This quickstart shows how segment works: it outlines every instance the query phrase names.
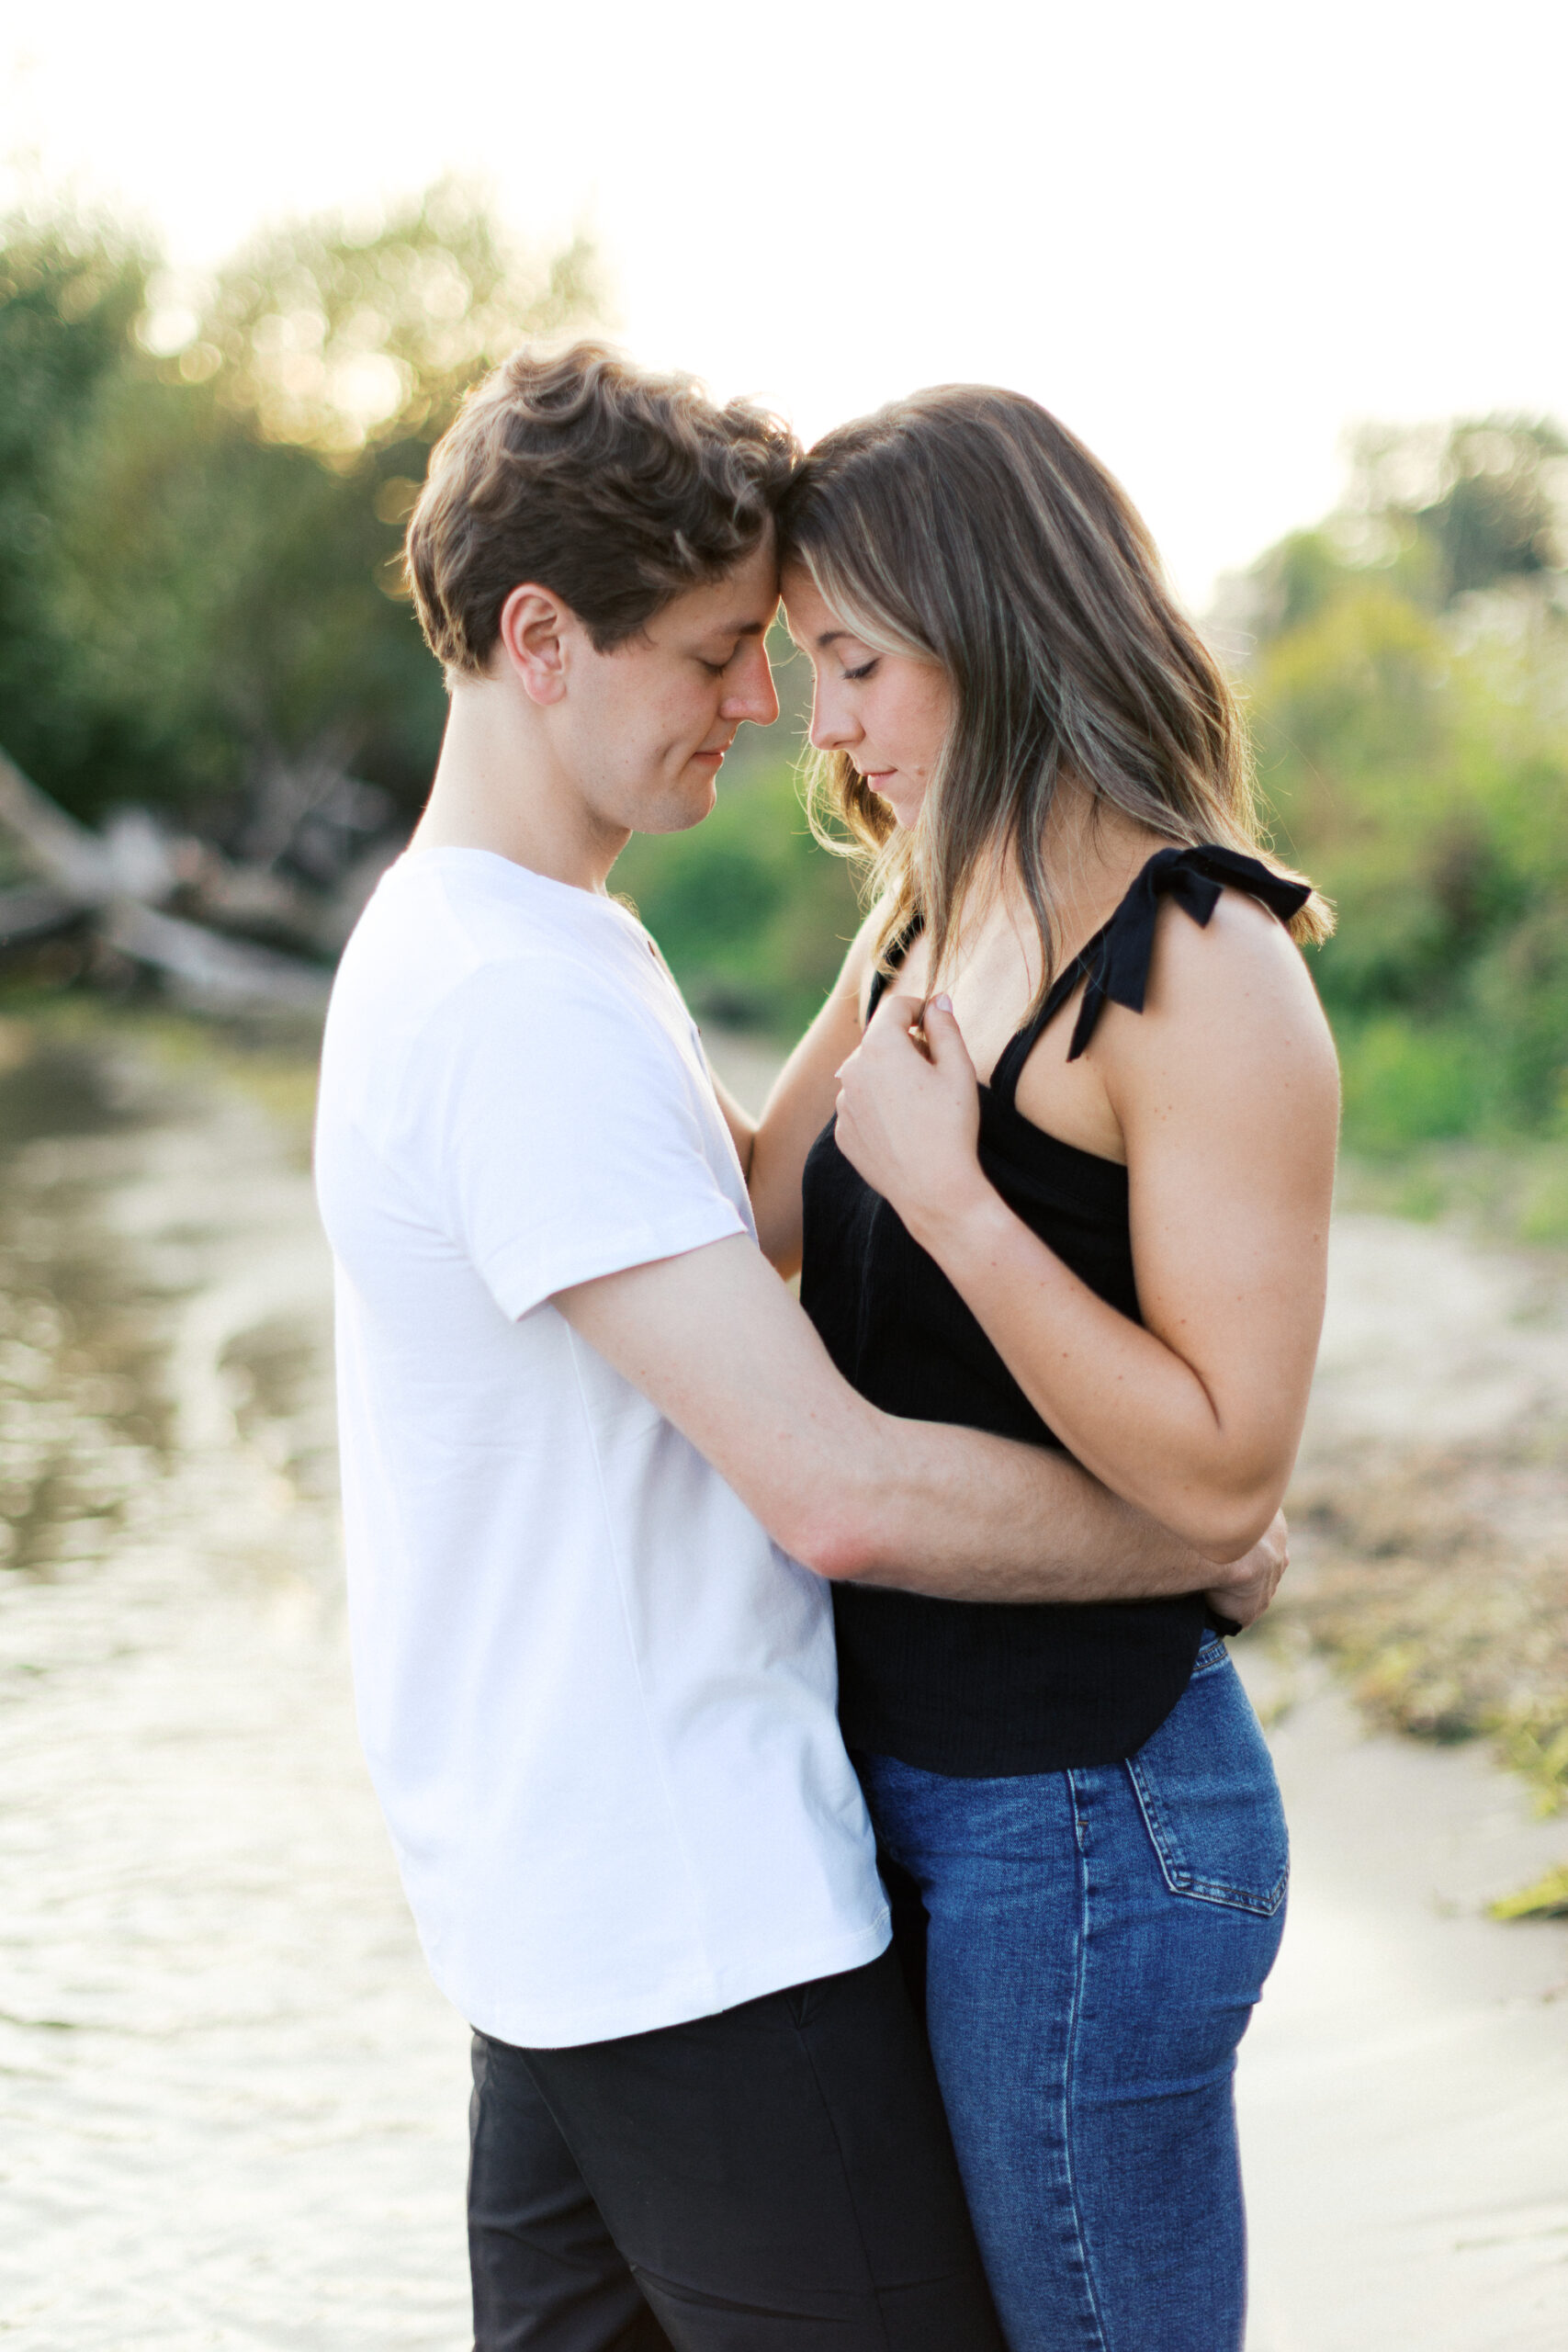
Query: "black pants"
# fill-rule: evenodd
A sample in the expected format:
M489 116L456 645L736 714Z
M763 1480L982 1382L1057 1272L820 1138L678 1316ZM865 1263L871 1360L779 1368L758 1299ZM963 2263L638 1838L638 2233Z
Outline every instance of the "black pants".
M468 2225L478 2352L1003 2352L965 2210L931 2062L891 1952L865 1968L784 1990L692 2023L582 2047L525 2051L475 2034Z

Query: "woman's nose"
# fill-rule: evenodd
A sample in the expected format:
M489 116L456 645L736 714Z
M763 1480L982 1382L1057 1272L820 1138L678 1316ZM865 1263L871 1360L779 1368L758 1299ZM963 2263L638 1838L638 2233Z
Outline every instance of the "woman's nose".
M845 749L857 736L859 731L845 710L835 706L834 698L818 688L814 694L812 715L808 739L813 748L827 752Z

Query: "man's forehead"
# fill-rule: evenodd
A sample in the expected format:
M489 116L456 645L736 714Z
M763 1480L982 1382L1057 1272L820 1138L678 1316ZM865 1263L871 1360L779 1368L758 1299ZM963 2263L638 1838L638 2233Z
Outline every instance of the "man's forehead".
M695 628L716 636L740 637L765 634L779 605L778 574L773 562L760 563L752 556L720 579L688 591L665 609L671 620L682 628Z

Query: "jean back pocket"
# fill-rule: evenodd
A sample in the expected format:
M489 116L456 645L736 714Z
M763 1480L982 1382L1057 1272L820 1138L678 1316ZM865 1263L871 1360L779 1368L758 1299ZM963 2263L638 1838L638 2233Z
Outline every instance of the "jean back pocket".
M1283 1905L1288 1883L1288 1838L1277 1781L1258 1722L1223 1645L1215 1641L1201 1650L1188 1687L1173 1712L1127 1763L1128 1772L1166 1884L1176 1894L1271 1917Z

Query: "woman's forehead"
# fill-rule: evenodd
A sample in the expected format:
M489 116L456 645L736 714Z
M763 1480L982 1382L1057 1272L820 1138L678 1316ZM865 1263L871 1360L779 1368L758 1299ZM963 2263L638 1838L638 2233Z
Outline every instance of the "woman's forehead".
M823 650L837 639L852 637L861 641L854 631L827 601L804 565L787 560L781 575L781 590L786 622L792 639L806 651Z

